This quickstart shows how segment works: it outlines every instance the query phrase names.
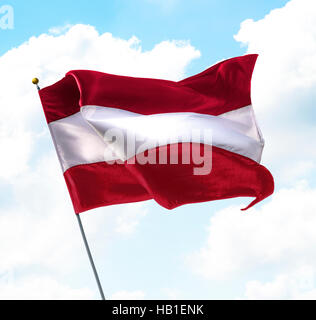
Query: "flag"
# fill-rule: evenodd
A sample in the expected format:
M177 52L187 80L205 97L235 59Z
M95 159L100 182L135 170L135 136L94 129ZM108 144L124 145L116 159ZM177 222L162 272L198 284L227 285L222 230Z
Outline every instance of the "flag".
M274 190L274 182L271 173L260 164L264 143L262 135L256 121L251 100L251 79L258 55L246 55L218 63L202 73L178 82L121 76L86 70L69 71L62 80L39 91L44 111L61 165L76 214L96 208L111 205L143 201L153 199L164 208L171 209L187 204L239 197L255 197L253 201L245 210L272 194Z

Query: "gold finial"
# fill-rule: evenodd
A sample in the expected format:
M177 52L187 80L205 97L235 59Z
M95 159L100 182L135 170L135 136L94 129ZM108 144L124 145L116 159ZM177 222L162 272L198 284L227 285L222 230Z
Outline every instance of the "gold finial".
M39 79L37 78L33 78L32 81L33 84L36 85L37 89L40 90L40 88L38 84L39 84Z

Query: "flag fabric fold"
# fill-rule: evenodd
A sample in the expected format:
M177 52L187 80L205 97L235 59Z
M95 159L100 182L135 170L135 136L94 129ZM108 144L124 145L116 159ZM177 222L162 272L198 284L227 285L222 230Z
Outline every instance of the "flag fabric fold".
M249 208L272 194L274 190L274 182L271 173L260 164L264 144L264 140L256 122L251 101L251 78L258 55L246 55L221 62L199 74L179 82L120 76L85 70L69 71L62 80L53 85L39 91L43 107L76 214L103 206L141 201L153 199L162 206L169 210L186 204L239 197L255 197ZM204 160L211 160L208 170L203 173L205 163L196 164L193 154L202 154ZM191 133L198 130L211 132L211 141ZM123 141L114 141L108 133L118 131ZM130 136L140 138L139 141L129 141ZM133 142L135 148L128 148ZM199 174L194 173L200 168Z

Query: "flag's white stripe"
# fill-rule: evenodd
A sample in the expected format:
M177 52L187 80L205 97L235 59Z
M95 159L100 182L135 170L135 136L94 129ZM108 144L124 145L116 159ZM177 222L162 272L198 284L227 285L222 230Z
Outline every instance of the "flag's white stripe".
M264 143L254 117L252 106L242 108L217 116L194 113L176 113L149 115L141 115L119 109L94 106L85 106L77 113L69 117L50 123L50 128L59 157L64 172L70 168L79 165L120 159L125 160L142 151L170 143L191 142L211 144L215 146L247 157L255 161L260 162ZM137 137L135 152L129 150L127 154L123 143L114 143L107 142L110 138L104 139L104 134L110 130L112 134L114 129L118 129L122 136ZM212 132L212 141L203 140L203 135L199 136L198 131Z

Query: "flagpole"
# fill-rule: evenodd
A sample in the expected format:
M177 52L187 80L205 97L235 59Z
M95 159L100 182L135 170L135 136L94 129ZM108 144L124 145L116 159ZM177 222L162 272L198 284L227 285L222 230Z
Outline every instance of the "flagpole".
M95 278L101 297L102 300L106 300L104 294L103 290L95 265L91 252L85 233L81 219L80 215L78 214L76 214L76 215L80 230L84 243L89 259ZM38 78L34 78L32 81L33 84L36 85L37 90L39 91L40 89L39 84L39 80Z
M98 273L95 266L91 252L89 246L85 233L82 223L81 218L79 214L76 214L82 237L85 245L86 249L90 262L95 278L102 300L106 300L104 294L102 286L99 278Z

